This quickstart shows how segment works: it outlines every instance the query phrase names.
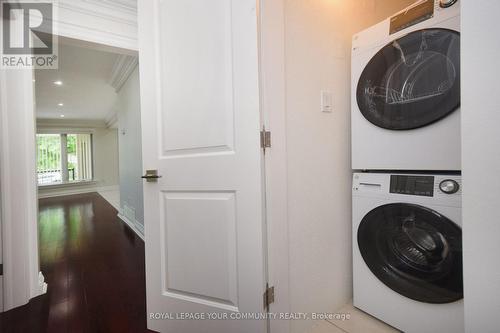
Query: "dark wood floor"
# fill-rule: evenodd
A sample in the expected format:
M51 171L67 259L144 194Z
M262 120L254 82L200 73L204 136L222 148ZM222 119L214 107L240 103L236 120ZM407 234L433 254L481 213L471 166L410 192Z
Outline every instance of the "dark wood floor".
M80 332L131 333L149 332L146 326L144 243L116 217L117 211L97 193L40 200L39 231L40 266L48 285L48 293L33 300L27 305L0 315L0 332L30 333L39 332L57 333L61 332L76 333Z

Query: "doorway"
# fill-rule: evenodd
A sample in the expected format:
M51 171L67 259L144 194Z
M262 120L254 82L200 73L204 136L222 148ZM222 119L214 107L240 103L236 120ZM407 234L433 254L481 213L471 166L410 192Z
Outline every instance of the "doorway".
M96 331L116 331L118 327L134 327L137 332L146 331L144 250L143 235L141 135L138 54L127 54L105 46L59 38L59 67L55 70L35 70L34 77L36 128L37 181L39 202L39 250L40 268L48 285L46 300L48 330L63 327ZM122 318L134 318L127 321Z

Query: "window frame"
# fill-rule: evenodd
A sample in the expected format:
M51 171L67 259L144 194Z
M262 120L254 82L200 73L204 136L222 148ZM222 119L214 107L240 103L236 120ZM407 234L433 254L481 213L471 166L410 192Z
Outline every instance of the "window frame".
M35 136L39 134L56 134L61 135L61 143L62 141L62 135L85 134L90 135L91 147L91 178L86 180L66 181L62 180L62 181L58 183L39 184L37 180L37 186L42 188L53 187L61 187L82 184L96 183L95 176L95 139L94 141L95 130L91 129L79 128L41 128L37 130ZM63 165L61 165L61 173L63 170ZM67 150L66 155L67 157ZM66 168L67 170L67 163Z

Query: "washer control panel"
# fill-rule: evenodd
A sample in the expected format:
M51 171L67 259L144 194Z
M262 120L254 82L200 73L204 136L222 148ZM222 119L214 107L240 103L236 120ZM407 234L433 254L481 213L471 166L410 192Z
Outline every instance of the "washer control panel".
M445 195L450 195L458 193L460 189L459 177L434 176L420 175L390 175L390 183L389 192L395 194L422 196L432 197L438 194Z
M432 197L434 194L434 176L405 175L391 175L390 184L390 193L423 196L427 196Z
M412 202L416 204L431 205L435 204L444 206L455 207L461 207L461 201L463 184L461 175L452 173L444 174L403 173L395 174L376 172L366 172L362 173L353 173L353 180L352 195L357 197L374 198L396 202Z

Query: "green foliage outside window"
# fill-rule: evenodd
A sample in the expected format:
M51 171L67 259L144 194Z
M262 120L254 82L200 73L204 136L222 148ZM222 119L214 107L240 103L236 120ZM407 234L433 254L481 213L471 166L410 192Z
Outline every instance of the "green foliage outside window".
M37 149L38 153L37 166L37 171L40 172L51 170L56 170L60 169L61 158L60 153L60 143L61 145L60 135L56 134L38 134L37 137Z
M75 134L68 134L67 137L67 144L68 164L68 169L76 169L77 165L77 161L76 144L77 139Z

